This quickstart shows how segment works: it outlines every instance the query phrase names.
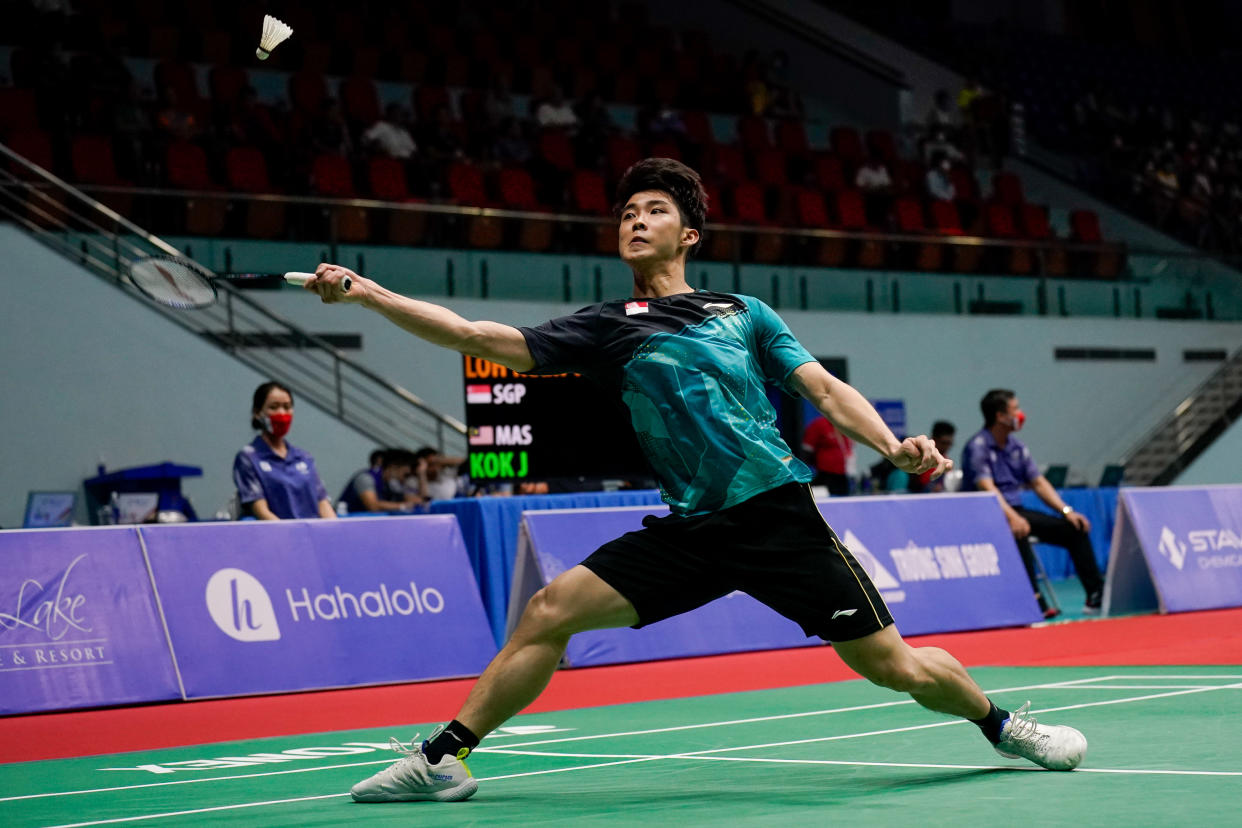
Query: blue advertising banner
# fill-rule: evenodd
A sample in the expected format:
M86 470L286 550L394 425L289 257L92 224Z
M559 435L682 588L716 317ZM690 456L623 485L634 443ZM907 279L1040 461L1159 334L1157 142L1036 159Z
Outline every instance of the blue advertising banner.
M477 675L496 653L456 520L448 515L323 521L254 522L142 527L142 532L187 698L248 694Z
M136 530L131 528L14 531L0 532L0 714L180 699L166 637L156 613L150 580Z
M1178 612L1242 606L1242 485L1199 487L1126 488L1121 490L1113 548L1106 577L1104 608L1106 613L1137 611L1158 606L1162 612Z
M817 504L828 522L870 575L905 635L1025 625L1042 619L1012 537L995 497L985 492L929 496L902 496L834 499ZM686 614L639 630L604 630L582 633L571 639L566 658L571 665L580 666L816 644L805 637L797 625L741 593L736 593ZM668 513L657 506L624 509L529 512L524 515L525 542L514 575L510 630L531 593L586 557L601 544L628 531L640 529L643 515Z

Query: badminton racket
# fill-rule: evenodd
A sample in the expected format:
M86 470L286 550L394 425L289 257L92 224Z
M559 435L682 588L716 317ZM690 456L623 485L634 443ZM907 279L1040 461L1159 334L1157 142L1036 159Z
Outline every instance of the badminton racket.
M217 281L239 282L278 277L293 285L303 285L316 274L301 272L269 273L237 272L216 274L192 260L171 256L155 256L141 258L131 262L128 271L129 281L142 293L155 302L178 309L197 309L210 306L216 301L218 294L215 285ZM349 292L353 280L346 276L341 283L343 292Z

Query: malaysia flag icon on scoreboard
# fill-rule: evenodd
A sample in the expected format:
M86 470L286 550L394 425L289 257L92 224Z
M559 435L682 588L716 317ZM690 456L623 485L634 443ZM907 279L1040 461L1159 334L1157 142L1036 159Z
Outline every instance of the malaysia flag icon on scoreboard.
M494 427L490 425L472 427L469 431L468 441L470 446L489 446L494 444Z
M492 400L491 386L487 385L466 385L466 400L467 404L490 404Z

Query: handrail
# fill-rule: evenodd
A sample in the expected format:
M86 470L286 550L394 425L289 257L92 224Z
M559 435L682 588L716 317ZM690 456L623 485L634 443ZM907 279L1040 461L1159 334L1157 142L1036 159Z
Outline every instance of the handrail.
M7 216L63 255L73 258L188 331L213 340L241 361L263 372L284 372L281 377L354 429L373 438L390 435L389 444L420 439L433 432L437 446L444 450L446 436L464 437L467 428L458 419L435 410L418 396L347 357L322 337L306 332L226 282L216 282L222 298L217 306L193 312L175 311L148 300L120 277L131 260L154 252L182 256L181 251L51 173L31 163L0 142L0 155L37 177L38 181L24 181L0 164L0 216ZM244 334L278 329L295 343L301 358L308 353L321 353L325 358L309 368L296 360L283 360L276 349L240 348ZM420 426L409 415L415 409L431 423ZM289 377L299 371L310 375L301 382L293 382ZM330 372L331 380L312 374L318 368ZM72 207L65 195L85 207ZM383 435L376 432L375 424L384 424ZM366 423L358 418L363 412L370 418ZM223 332L211 325L223 324Z

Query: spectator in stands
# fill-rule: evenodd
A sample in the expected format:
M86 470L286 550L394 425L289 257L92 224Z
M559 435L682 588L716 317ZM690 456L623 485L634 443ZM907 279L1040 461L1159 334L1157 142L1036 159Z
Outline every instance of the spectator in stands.
M767 92L769 97L766 113L770 118L801 118L805 112L801 98L790 82L790 63L788 53L779 49L773 52L767 63L766 72Z
M575 131L579 124L579 119L571 103L567 101L560 86L555 85L549 98L539 103L535 111L535 122L540 129L564 129L571 132Z
M868 157L858 168L855 175L854 184L863 194L868 223L876 227L885 227L893 198L893 182L887 167L879 153L873 148L868 151Z
M279 148L283 141L281 132L268 107L260 103L256 90L251 86L247 86L239 95L230 112L227 130L228 137L235 145L256 147L269 156Z
M942 420L934 422L930 436L938 451L944 456L948 456L954 444L956 431L955 426L950 422ZM915 493L932 493L946 491L946 480L947 474L934 479L927 472L917 475L910 475L908 481L908 491Z
M937 155L947 157L951 163L960 163L966 161L966 156L959 148L946 131L938 130L923 142L923 155L929 164L934 164Z
M687 131L681 112L677 109L672 100L666 98L640 109L636 118L636 122L639 138L645 141L658 141L668 139L680 141Z
M167 140L176 140L191 141L201 133L201 125L193 112L187 107L181 106L174 88L167 86L162 89L156 119L156 126Z
M146 141L152 129L151 119L141 101L137 82L132 80L125 92L112 106L111 125L118 169L121 175L135 181L144 180L143 167L147 164Z
M464 158L464 149L460 132L453 120L452 113L447 104L440 104L433 112L432 116L422 130L418 143L423 148L420 157L429 162L446 162Z
M416 145L411 134L402 124L401 107L395 103L390 103L385 109L384 115L368 128L361 137L362 146L387 157L403 160L409 159L416 152Z
M503 71L495 74L484 98L483 105L484 116L488 126L494 133L506 127L509 122L517 117L516 111L511 94L511 78L508 72Z
M311 146L315 153L325 153L338 154L348 157L352 150L352 143L341 105L336 98L328 98L323 101L320 111L312 121L310 132Z
M766 115L771 100L766 77L766 71L758 52L754 50L748 50L743 57L741 72L743 85L742 90L744 103L743 108L744 113L754 115Z
M346 486L337 500L345 506L347 513L376 512L408 512L424 500L418 493L404 493L404 484L418 464L418 459L414 453L399 449L389 449L380 453L378 469L373 462L371 467L357 472Z
M1089 535L1090 522L1066 504L1039 470L1028 448L1015 436L1026 420L1014 391L993 388L980 401L985 426L966 444L962 459L963 479L962 490L992 491L996 494L1017 543L1031 583L1046 618L1058 613L1046 603L1037 586L1035 561L1030 539L1034 535L1040 542L1065 547L1069 553L1086 594L1084 612L1091 614L1100 612L1103 584ZM1022 507L1021 491L1028 486L1057 516Z
M509 118L494 142L490 155L502 166L525 166L533 156L533 152L530 141L524 130L523 123L516 118Z
M257 387L252 398L251 426L261 432L235 456L233 476L243 514L263 520L314 518L335 518L336 514L316 469L314 460L309 453L291 444L285 439L293 423L293 394L280 383L269 381Z
M602 162L608 137L615 131L615 125L599 91L592 90L575 107L579 125L575 139L575 148L578 164L584 168L598 168Z
M854 457L852 441L825 417L817 416L805 429L802 438L802 449L812 456L815 475L810 484L814 486L826 486L831 496L846 496L850 494L850 466Z
M956 196L956 190L950 175L951 163L945 155L941 154L934 157L925 177L925 185L929 198L953 201Z
M944 132L950 135L956 135L961 123L961 113L954 105L949 92L945 89L940 89L935 94L932 107L928 111L924 124L925 134L930 137L938 132Z
M466 462L466 458L445 455L430 447L424 447L415 453L416 460L421 461L421 465L415 465L419 481L419 493L429 501L451 499L457 497L459 492L459 476L460 466Z

